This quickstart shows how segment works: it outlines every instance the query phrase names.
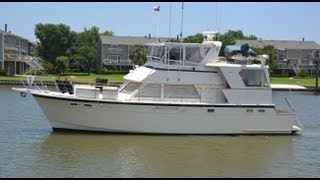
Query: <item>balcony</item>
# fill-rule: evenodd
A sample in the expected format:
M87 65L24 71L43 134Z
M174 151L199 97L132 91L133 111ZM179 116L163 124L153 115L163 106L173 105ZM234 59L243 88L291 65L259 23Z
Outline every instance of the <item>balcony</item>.
M298 65L290 64L285 64L279 63L277 65L279 70L280 69L295 69L293 68L302 69L314 69L316 68L316 64L296 64Z
M13 54L9 53L5 53L5 57L4 55L5 59L3 60L8 61L21 61L21 62L30 60L34 57L26 55Z
M111 55L121 55L122 53L122 49L116 48L108 48L108 54Z
M106 65L132 65L132 61L130 60L123 60L109 59L103 59L103 63Z

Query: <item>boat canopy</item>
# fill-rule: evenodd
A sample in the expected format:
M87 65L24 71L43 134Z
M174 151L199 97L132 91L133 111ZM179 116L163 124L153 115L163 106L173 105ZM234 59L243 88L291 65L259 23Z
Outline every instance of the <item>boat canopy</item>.
M243 56L248 57L250 56L254 57L258 54L255 52L251 49L250 49L248 44L246 43L244 44L240 45L242 46L236 45L229 45L225 47L224 51L224 55L227 57L231 57L237 54L241 54Z

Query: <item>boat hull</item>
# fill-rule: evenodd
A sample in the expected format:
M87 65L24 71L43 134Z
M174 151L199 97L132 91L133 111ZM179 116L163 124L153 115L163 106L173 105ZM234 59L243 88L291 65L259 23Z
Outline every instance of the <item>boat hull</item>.
M278 113L274 106L266 105L267 106L249 105L218 105L188 104L159 104L132 102L104 101L98 100L85 100L56 97L34 94L34 97L43 111L53 129L63 129L110 132L157 134L292 134L294 131L293 127L295 124L295 113Z

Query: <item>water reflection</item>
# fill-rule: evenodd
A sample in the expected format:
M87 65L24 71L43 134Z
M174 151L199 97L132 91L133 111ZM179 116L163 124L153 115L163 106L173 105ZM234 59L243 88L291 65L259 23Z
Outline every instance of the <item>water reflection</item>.
M272 170L270 167L280 159L290 161L292 154L293 136L181 136L168 136L122 135L101 135L79 134L73 135L62 133L53 133L42 142L38 163L46 162L46 169L51 169L51 174L39 174L39 176L70 177L272 177ZM39 171L39 173L48 172L46 171Z

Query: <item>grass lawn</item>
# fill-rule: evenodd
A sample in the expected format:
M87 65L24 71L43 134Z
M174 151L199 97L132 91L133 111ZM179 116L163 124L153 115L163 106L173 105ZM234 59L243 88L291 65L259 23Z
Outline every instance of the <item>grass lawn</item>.
M36 76L35 79L36 80L51 81L59 78L63 80L66 78L71 81L75 83L94 83L96 78L108 79L109 82L123 82L123 76L127 74L128 73L117 73L104 75L100 74L96 74L92 73L91 74L85 73L67 73L63 75L61 74L49 74L46 76ZM17 76L0 76L0 80L23 80L27 79L25 77Z
M317 79L313 77L309 77L301 78L303 77L297 78L280 77L270 77L271 83L274 84L288 84L299 85L307 87L315 87L316 80ZM318 82L320 83L319 80Z

